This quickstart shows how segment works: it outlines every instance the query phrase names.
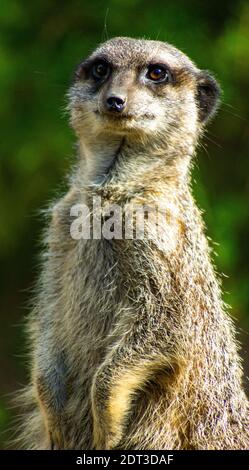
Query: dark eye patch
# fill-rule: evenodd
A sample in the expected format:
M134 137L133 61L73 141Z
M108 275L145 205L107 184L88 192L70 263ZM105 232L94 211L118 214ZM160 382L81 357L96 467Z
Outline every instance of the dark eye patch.
M146 74L146 79L152 81L150 82L159 83L169 83L173 82L173 75L170 69L167 65L159 63L149 64Z
M110 75L112 68L111 64L103 57L97 57L93 59L88 59L78 65L74 74L74 80L82 80L91 78L97 81L102 81Z
M104 80L110 75L111 71L111 67L109 63L105 60L101 59L97 60L92 64L92 65L90 69L90 73L93 79L97 81L102 81Z

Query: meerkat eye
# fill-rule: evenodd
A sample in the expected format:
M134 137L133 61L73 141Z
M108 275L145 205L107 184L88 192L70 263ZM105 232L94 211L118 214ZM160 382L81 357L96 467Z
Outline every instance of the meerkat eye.
M110 67L108 63L104 61L99 61L95 63L94 63L91 69L91 73L94 79L97 80L105 79L109 74L110 72Z
M167 82L171 81L171 74L169 70L165 67L162 65L158 64L154 64L149 66L146 76L149 80L159 83L163 82Z

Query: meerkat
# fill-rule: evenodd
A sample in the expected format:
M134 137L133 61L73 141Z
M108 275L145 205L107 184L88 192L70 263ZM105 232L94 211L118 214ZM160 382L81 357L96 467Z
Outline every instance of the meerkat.
M29 335L31 346L31 379L24 398L27 419L24 424L23 439L27 448L40 449L244 449L248 447L248 402L242 385L242 370L234 328L222 299L220 282L213 266L200 210L196 206L191 189L191 167L197 145L207 122L215 113L219 99L219 86L209 73L201 70L181 51L164 42L120 37L111 39L99 46L77 69L69 94L70 122L78 139L79 157L66 195L54 203L49 212L51 218L45 239L46 246L34 309L29 321ZM165 209L158 234L149 237L149 219L144 221L148 229L143 239L105 239L73 239L70 230L73 219L71 212L73 206L83 203L92 208L93 196L101 197L103 207L115 204L127 209L133 204L154 208L155 204Z

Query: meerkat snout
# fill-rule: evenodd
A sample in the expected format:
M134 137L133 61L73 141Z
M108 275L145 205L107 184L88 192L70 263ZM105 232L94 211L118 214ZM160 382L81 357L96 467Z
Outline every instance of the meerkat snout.
M106 104L107 110L113 112L117 113L121 113L125 108L126 102L126 98L124 97L115 96L111 96L106 99Z

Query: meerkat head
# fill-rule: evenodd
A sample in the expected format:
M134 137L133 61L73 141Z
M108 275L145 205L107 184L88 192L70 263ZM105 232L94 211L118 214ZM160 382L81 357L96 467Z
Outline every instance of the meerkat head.
M216 81L207 72L199 70L187 56L172 46L163 42L147 40L139 40L127 38L114 38L104 43L88 58L79 65L75 73L75 78L69 94L70 100L71 122L78 135L89 137L89 133L107 133L127 135L132 133L136 134L153 136L157 133L165 133L165 139L171 135L182 131L196 134L214 113L217 106L219 91Z
M168 164L188 168L189 157L193 152L198 136L206 123L216 110L220 90L215 80L208 72L199 70L186 55L171 45L158 41L123 38L114 38L101 45L84 61L76 69L74 81L69 91L69 107L71 115L71 124L79 139L81 153L84 158L86 174L93 180L97 174L101 177L110 174L109 169L123 161L123 166L118 170L124 173L124 166L135 174L143 168L151 165L151 156L166 157ZM137 157L140 152L144 157L132 159L127 156L133 152ZM172 157L172 154L187 155L187 159ZM122 160L125 148L129 148L126 158Z

